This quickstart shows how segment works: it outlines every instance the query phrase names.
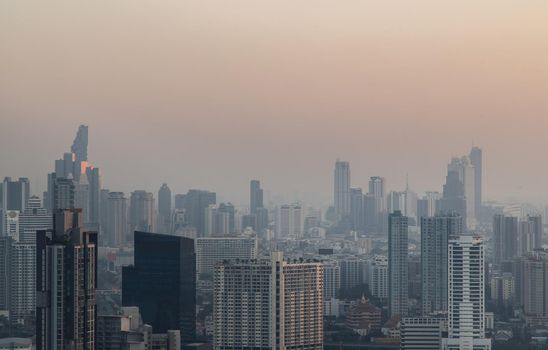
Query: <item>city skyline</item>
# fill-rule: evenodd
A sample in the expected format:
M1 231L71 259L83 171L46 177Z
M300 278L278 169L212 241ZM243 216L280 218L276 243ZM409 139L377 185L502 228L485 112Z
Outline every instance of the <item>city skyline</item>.
M328 201L331 162L338 157L349 161L358 186L364 187L369 176L385 176L390 189L403 189L407 172L413 189L418 192L436 190L443 182L443 168L449 159L479 145L484 151L485 200L517 196L517 200L541 202L548 193L543 182L548 176L548 164L542 161L544 130L548 127L546 93L548 48L545 39L548 29L542 16L548 4L510 1L487 4L441 4L422 0L418 6L403 2L384 4L361 2L337 6L323 2L276 3L264 7L247 1L212 6L193 1L182 4L169 1L161 5L142 0L128 5L125 1L104 11L102 5L89 4L84 10L65 1L42 3L4 2L0 9L0 62L0 112L3 120L0 138L11 146L0 150L0 160L13 178L27 174L38 188L46 187L41 174L69 141L62 138L83 122L91 127L89 155L97 166L110 171L104 174L105 186L129 192L134 189L156 191L159 183L167 182L176 193L192 188L209 188L238 203L244 203L243 190L251 178L261 179L266 192L281 193L290 201L296 191L314 194L314 201ZM40 155L27 139L43 140L47 134L47 142L40 141ZM400 137L412 140L404 147L392 141ZM153 175L156 168L167 169L159 179ZM519 169L530 169L524 182ZM24 127L25 137L18 136Z

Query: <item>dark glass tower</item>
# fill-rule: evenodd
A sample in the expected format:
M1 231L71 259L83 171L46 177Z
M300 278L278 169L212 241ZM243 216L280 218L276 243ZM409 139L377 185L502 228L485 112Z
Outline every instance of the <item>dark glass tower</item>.
M151 325L155 333L164 333L168 330L180 330L182 343L192 342L195 337L195 309L196 301L195 294L196 286L195 269L196 261L193 240L185 237L135 231L134 236L134 266L123 267L123 277L122 302L124 306L138 306L144 322Z
M251 180L250 183L250 213L254 214L257 208L262 208L263 206L263 191L260 186L260 181L258 180Z

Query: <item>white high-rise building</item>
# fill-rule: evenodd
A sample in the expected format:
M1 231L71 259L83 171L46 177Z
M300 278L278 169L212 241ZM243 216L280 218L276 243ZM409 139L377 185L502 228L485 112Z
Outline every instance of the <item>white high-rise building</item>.
M214 304L213 308L214 334L213 348L217 350L226 349L312 349L323 350L323 281L324 275L323 264L319 262L306 262L292 263L284 260L282 252L273 252L270 260L225 261L215 266L214 283Z
M334 204L335 212L337 219L341 219L350 215L350 167L349 162L337 160L335 165L334 176Z
M201 237L195 239L196 266L197 274L197 278L202 279L213 274L215 264L222 262L223 260L238 259L248 260L257 258L258 250L258 241L256 236L251 237L245 236L225 236L223 237Z
M386 299L388 296L388 260L386 256L380 255L375 255L372 261L370 261L368 268L368 283L369 289L372 295L373 296L380 299Z
M491 350L491 340L485 337L485 323L484 247L482 239L478 237L467 235L462 235L449 240L448 257L449 262L448 313L448 338L443 338L442 349L447 350Z
M301 238L303 235L303 222L302 207L299 205L281 205L277 210L276 230L276 234L278 238L288 237L297 238Z

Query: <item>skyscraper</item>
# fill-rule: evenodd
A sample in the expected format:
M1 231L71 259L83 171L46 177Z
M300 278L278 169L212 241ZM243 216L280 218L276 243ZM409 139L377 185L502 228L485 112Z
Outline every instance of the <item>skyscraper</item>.
M260 186L260 181L258 180L251 180L250 183L250 212L251 214L255 214L257 208L263 208L263 191L261 187Z
M334 176L334 201L335 213L338 220L340 220L346 217L350 214L350 167L349 162L337 160L335 165Z
M125 245L126 243L128 232L127 207L127 200L123 192L109 192L106 205L108 209L106 212L107 217L106 220L106 228L105 230L107 242L104 242L111 247L120 247Z
M319 262L307 262L291 263L283 260L282 252L273 252L270 260L226 261L215 266L214 283L214 305L213 309L214 331L213 349L323 349L323 264Z
M548 253L544 251L535 251L527 254L516 262L516 279L515 283L516 291L516 305L522 307L526 318L534 321L531 323L537 323L533 320L545 320L548 316Z
M13 181L10 177L6 177L3 181L1 188L2 188L0 202L0 209L9 210L13 210L22 211L26 208L30 195L30 184L28 178L20 178L16 181Z
M122 305L127 306L139 306L144 322L152 325L155 332L165 333L169 330L180 330L181 340L185 343L191 342L195 339L196 277L196 259L193 240L188 238L163 234L150 233L135 231L134 236L134 266L123 267Z
M469 157L472 164L474 168L474 188L475 196L474 194L475 202L475 213L476 218L479 217L482 203L482 150L478 147L472 147Z
M302 209L300 205L281 205L277 210L276 233L277 237L292 237L297 238L302 237L303 233L303 224Z
M361 188L350 188L350 221L352 230L360 231L365 229L365 219L364 196Z
M182 205L182 207L185 211L186 224L190 227L194 227L199 237L205 235L205 212L209 205L216 204L216 193L202 190L191 189L182 197L177 198L179 203L176 205Z
M172 210L171 199L171 190L165 182L160 188L158 192L158 232L170 233L171 219Z
M437 312L446 312L448 307L447 301L448 295L448 241L450 237L458 235L463 232L463 226L462 217L456 214L439 214L433 217L421 217L421 268L422 310L423 316L427 316L432 313Z
M458 213L462 217L465 224L467 224L467 211L466 207L467 203L465 198L464 185L461 179L460 179L458 171L452 170L448 170L446 178L446 182L443 186L443 194L441 199L439 202L438 211L449 213Z
M71 148L71 152L75 154L75 159L80 162L88 160L88 126L84 125L80 125L72 145Z
M398 211L389 215L388 227L389 231L388 244L388 250L389 304L389 312L390 316L398 315L402 317L406 317L408 310L408 287L409 283L408 272L408 219Z
M36 285L37 295L36 318L36 346L37 350L56 349L95 349L96 301L95 296L97 285L97 234L93 232L85 232L82 227L83 223L81 210L76 209L56 210L54 214L53 231L39 231L37 235L36 268Z
M88 206L88 210L86 226L95 229L93 230L98 230L100 221L100 202L101 184L101 180L99 168L88 166L85 170L86 175L89 185L89 191L88 198L89 202Z
M215 236L223 236L233 234L236 232L235 227L235 207L230 203L222 203L217 206L215 205L210 205L205 211L205 227L204 236L208 237Z
M153 194L145 191L139 190L131 193L130 202L130 232L136 231L154 232L156 223L155 216L155 207Z
M475 226L476 216L476 211L475 207L476 203L475 194L476 194L475 177L476 176L475 169L468 155L460 158L453 158L448 166L448 173L451 172L458 174L459 179L463 186L463 195L464 193L466 215L465 219L467 227L472 228Z
M482 238L464 235L449 240L449 287L448 301L449 305L448 314L448 338L443 339L442 350L489 350L491 346L491 340L485 338L484 261L484 247Z
M513 260L518 254L518 222L517 217L507 216L499 214L495 214L493 221L494 249L494 263L499 264Z
M439 202L441 198L441 194L438 192L427 192L422 198L417 200L417 217L419 224L422 217L431 217L435 216L438 212Z

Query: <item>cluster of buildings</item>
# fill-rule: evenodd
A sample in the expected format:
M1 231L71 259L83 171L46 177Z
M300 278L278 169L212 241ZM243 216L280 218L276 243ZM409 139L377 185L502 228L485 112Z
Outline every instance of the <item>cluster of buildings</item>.
M91 166L87 155L88 127L80 126L70 151L56 162L42 200L31 194L29 180L5 178L0 189L0 321L10 325L10 336L33 337L36 349L251 349L321 349L373 343L388 348L489 350L498 341L509 341L517 328L548 327L548 253L543 250L544 226L540 214L516 215L482 204L482 153L476 146L468 155L450 160L443 190L419 195L407 187L402 191L386 191L386 179L375 175L368 180L367 191L351 186L350 163L337 160L334 167L334 204L325 210L308 207L302 203L265 204L260 181L250 180L249 207L241 208L229 202L218 203L215 192L193 189L184 194L173 194L168 185L163 183L156 194L140 189L128 194L103 188L98 167ZM12 343L28 344L23 340L13 338Z

